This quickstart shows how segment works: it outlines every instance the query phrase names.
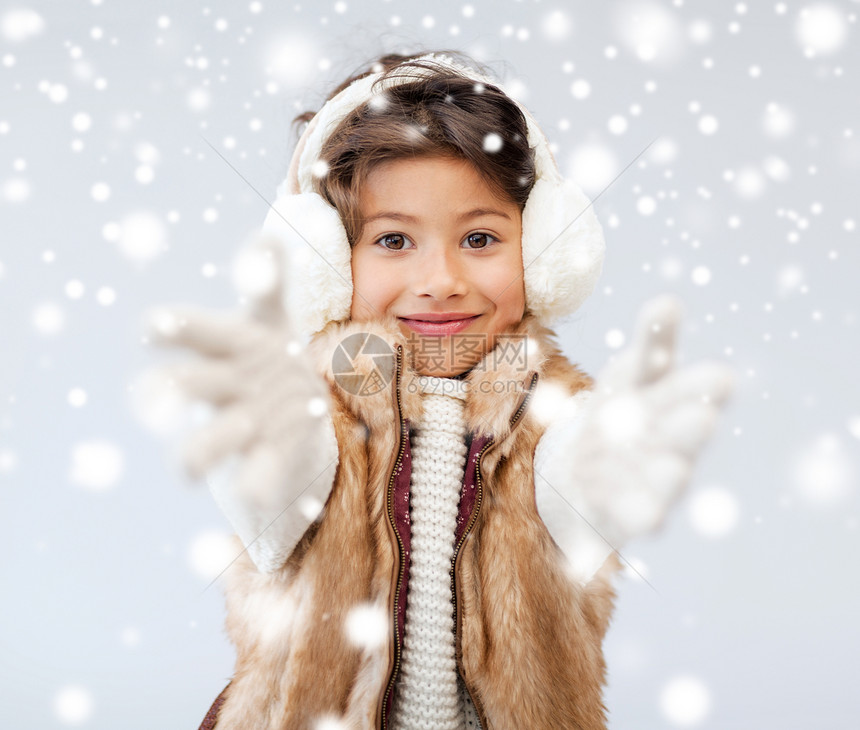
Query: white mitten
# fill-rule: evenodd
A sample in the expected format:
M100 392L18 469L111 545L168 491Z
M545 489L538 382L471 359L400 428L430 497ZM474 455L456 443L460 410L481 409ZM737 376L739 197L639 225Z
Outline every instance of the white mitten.
M284 262L282 248L263 239L242 253L237 264L237 282L251 301L248 314L219 314L181 308L160 309L150 317L152 338L157 344L189 348L200 356L197 360L169 368L169 377L189 399L206 401L215 408L211 421L185 444L183 458L186 470L193 480L206 475L210 490L259 569L269 573L282 565L308 526L317 518L330 492L339 455L331 419L329 391L324 379L316 372L289 319L283 305ZM212 468L226 460L228 468L212 475Z
M705 362L674 370L675 344L680 316L679 303L665 295L648 302L641 311L633 344L598 375L593 392L576 394L540 439L535 456L536 503L541 518L569 559L573 576L585 584L608 556L631 539L657 529L690 480L695 460L712 434L720 409L725 405L733 389L732 369L718 362Z

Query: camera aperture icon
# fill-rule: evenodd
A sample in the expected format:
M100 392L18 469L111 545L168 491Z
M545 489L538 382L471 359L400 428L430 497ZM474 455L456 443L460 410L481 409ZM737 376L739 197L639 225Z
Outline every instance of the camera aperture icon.
M332 369L335 380L341 388L353 395L362 396L373 395L389 385L394 375L395 355L388 343L379 336L369 333L355 333L345 338L339 343L332 356Z

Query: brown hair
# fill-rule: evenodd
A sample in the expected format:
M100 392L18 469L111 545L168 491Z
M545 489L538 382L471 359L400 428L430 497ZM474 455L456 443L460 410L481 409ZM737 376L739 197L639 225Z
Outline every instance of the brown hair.
M526 119L517 104L495 85L478 83L448 66L427 59L414 61L427 51L411 55L387 54L373 62L370 68L345 80L328 96L329 100L356 80L373 73L384 72L372 87L375 93L382 87L381 103L364 102L345 117L323 145L321 157L328 167L327 175L314 178L315 191L336 208L343 222L351 247L360 238L363 227L358 205L360 189L372 169L382 162L425 156L445 156L469 161L498 197L515 202L522 212L535 181L534 151L528 145ZM461 64L475 69L487 77L487 71L464 54L454 51L443 51ZM498 151L489 152L484 149L485 139L490 132L499 135L503 143ZM311 121L316 112L305 112L294 119L294 124ZM415 78L385 87L385 80L393 76Z

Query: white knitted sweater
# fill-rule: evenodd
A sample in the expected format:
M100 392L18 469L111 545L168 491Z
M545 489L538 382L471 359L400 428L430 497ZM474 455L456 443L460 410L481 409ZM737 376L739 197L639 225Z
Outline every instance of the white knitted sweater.
M454 623L450 573L461 488L467 454L464 409L466 382L449 378L421 377L420 382L424 395L422 421L418 423L412 440L411 519L411 560L408 587L405 632L400 674L392 714L392 729L397 730L461 730L481 727L456 668L454 638Z

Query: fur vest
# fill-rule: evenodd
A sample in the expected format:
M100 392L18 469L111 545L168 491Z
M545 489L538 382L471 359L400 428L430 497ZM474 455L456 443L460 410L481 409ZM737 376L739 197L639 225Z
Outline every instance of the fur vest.
M410 424L420 420L422 400L407 341L392 318L373 323L331 323L314 338L309 349L331 387L332 414L340 457L332 491L320 515L297 544L284 567L270 574L259 573L245 552L225 574L228 634L238 654L233 678L209 711L200 730L311 730L323 719L338 720L341 728L387 730L403 640L409 564ZM592 385L591 379L561 355L552 332L527 314L512 334L521 350L518 355L500 357L500 344L469 372L465 414L470 437L451 572L457 665L485 730L520 730L526 728L597 730L606 726L602 693L605 671L602 644L615 597L610 578L619 565L613 555L584 587L567 576L564 557L536 512L533 455L546 425L529 405L541 383L571 394ZM381 640L362 640L346 628L356 607L374 607L389 625ZM364 354L344 356L345 343L365 342Z

